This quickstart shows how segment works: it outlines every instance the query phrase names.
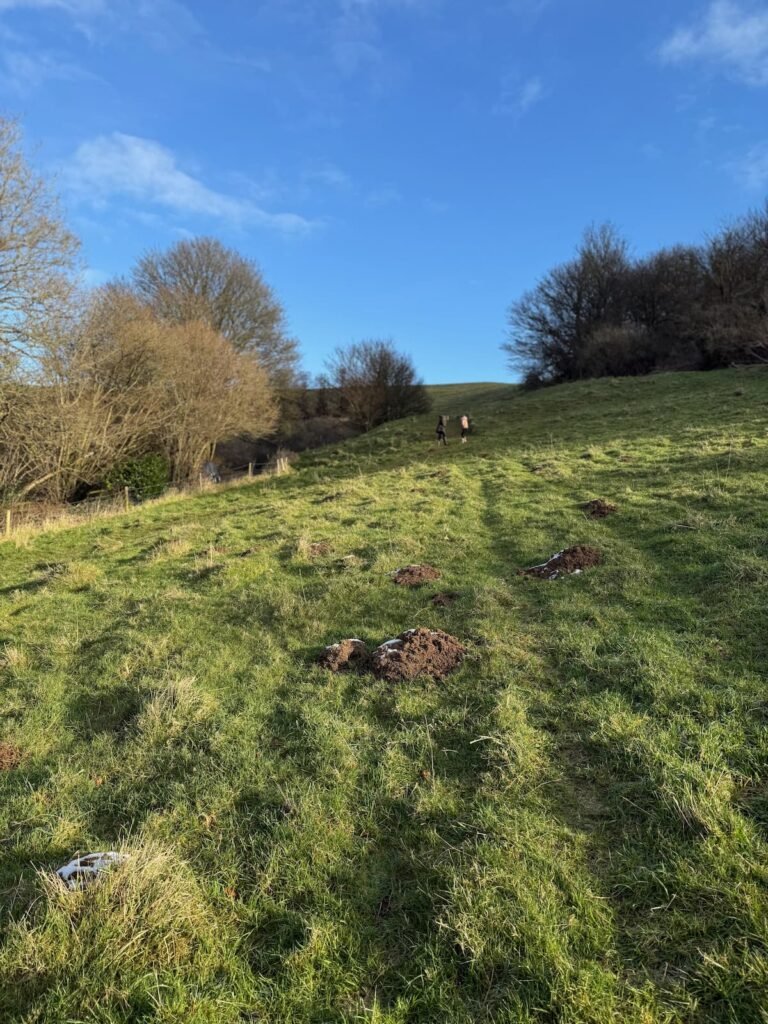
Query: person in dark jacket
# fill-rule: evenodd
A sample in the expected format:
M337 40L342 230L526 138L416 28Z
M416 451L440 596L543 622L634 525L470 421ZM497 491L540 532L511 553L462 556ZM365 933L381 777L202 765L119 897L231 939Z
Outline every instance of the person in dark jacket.
M445 445L447 445L446 430L446 422L444 416L440 414L436 430L437 441L438 445L442 442Z

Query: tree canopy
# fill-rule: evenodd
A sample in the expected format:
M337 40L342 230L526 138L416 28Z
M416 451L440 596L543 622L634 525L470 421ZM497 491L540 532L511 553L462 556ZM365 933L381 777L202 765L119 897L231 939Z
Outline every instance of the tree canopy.
M152 251L145 254L132 271L130 282L136 293L160 318L175 323L203 321L229 341L235 350L256 356L275 387L290 386L296 378L299 357L296 341L289 336L283 307L256 264L214 238L200 237L180 241L165 251Z

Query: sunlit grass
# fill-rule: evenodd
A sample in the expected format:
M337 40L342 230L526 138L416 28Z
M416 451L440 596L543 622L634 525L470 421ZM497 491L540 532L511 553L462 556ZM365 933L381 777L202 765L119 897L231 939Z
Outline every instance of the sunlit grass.
M0 1020L12 1022L239 1022L246 1021L509 1022L747 1024L768 1020L768 763L766 523L768 519L768 373L761 369L581 383L531 394L498 384L435 388L435 415L397 423L332 449L309 453L287 477L162 502L72 529L26 536L24 546L0 545L0 740L24 751L20 764L0 773ZM375 644L417 625L446 629L469 646L462 670L442 683L419 681L392 687L364 675L331 676L312 663L323 645L352 635ZM66 893L50 875L75 852L122 848L133 856L97 889ZM601 548L602 567L549 584L516 573L577 542ZM441 568L442 580L412 592L391 584L391 571L419 560ZM597 496L617 504L619 512L603 521L587 518L581 504ZM477 426L468 446L457 444L456 418L467 411ZM451 415L447 450L433 442L437 411ZM430 602L439 590L460 595L448 608Z

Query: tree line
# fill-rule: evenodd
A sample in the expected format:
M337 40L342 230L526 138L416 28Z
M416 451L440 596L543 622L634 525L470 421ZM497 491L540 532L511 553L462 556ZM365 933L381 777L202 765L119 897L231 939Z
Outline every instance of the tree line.
M696 246L680 245L664 248L640 259L632 258L627 241L610 224L587 229L573 258L547 272L534 288L512 304L509 313L509 341L504 345L511 367L522 375L525 385L534 387L590 377L646 374L658 370L707 370L738 364L768 362L768 206L737 219Z
M65 225L57 196L25 159L19 125L0 118L0 501L67 501L114 481L140 479L142 459L151 467L151 475L180 483L192 477L220 443L234 437L261 438L291 431L298 421L316 418L318 395L323 395L327 416L346 419L357 431L428 407L428 395L410 360L389 341L364 342L335 352L316 391L302 372L297 341L290 334L284 309L256 264L213 238L184 239L165 251L147 251L125 277L93 290L82 287L78 240Z

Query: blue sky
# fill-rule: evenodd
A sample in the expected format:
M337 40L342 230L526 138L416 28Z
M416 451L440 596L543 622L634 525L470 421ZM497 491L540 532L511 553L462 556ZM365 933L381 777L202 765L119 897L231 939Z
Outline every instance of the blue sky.
M610 219L629 237L638 254L667 243L698 240L724 219L764 202L768 183L768 4L742 0L218 0L0 0L0 108L22 120L38 167L56 174L70 221L83 240L88 279L96 283L125 271L147 247L164 247L189 234L213 234L257 260L283 300L309 370L316 373L333 347L368 337L392 337L410 353L428 382L508 379L502 352L507 306L549 266L569 256L585 225Z

